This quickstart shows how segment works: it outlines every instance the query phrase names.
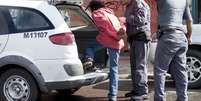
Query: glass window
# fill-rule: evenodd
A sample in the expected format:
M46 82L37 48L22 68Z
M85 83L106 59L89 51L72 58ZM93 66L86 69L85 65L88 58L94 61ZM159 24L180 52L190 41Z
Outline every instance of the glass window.
M57 7L59 10L64 19L71 29L72 28L94 28L95 26L87 14L82 11L82 9L76 6L69 6L63 5L65 6L57 6Z
M201 0L198 1L198 6L199 18L199 24L201 24Z
M7 20L4 13L3 14L3 10L0 10L0 24L1 22L0 29L0 36L1 34L5 34L9 33L9 30Z
M12 18L14 25L18 31L30 31L41 30L50 29L52 26L48 19L38 11L30 9L22 8L9 8L9 12Z

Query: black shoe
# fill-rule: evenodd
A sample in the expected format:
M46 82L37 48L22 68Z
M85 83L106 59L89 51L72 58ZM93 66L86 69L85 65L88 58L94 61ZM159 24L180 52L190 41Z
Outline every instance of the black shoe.
M132 101L140 101L149 99L149 96L146 94L142 95L132 95L131 98Z
M110 99L107 101L118 101L116 100Z
M125 97L132 97L130 96L135 95L134 91L131 91L127 93L126 92Z

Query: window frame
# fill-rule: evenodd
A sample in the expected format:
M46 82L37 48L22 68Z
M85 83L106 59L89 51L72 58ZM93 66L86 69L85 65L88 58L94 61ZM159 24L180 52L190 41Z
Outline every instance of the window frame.
M5 9L1 9L1 7L0 6L1 11L2 15L5 19L3 20L7 20L5 22L7 23L8 31L9 32L1 33L0 34L1 35L6 35L10 33L15 32L15 29L13 25L12 19L11 19L9 15L8 17L8 13ZM9 21L10 21L10 22L9 23Z
M87 14L86 13L82 8L82 7L79 6L74 4L57 4L56 7L59 11L60 13L60 8L61 8L76 9L81 11L77 13L80 13L81 17L86 21L87 21L87 22L89 26L83 27L83 28L79 26L75 27L70 27L71 30L84 30L93 29L97 29L97 27L89 15Z

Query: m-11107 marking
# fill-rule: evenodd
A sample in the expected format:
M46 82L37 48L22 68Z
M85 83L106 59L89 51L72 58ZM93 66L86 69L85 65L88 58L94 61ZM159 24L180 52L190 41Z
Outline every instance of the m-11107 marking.
M24 33L24 38L45 38L47 36L48 32L26 32L28 33Z

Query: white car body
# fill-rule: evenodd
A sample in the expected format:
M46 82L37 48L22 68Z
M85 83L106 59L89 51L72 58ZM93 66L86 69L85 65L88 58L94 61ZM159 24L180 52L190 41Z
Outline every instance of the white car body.
M192 34L193 32L192 37L192 45L197 44L201 45L201 39L200 41L201 35L201 24L195 24L193 25Z
M31 1L19 3L17 3L11 0L12 1L7 1L0 4L1 6L6 5L10 5L14 7L26 7L36 9L40 11L45 15L47 16L49 20L53 23L56 29L43 31L48 33L47 37L44 39L45 38L38 39L40 38L24 38L24 32L22 33L17 33L10 35L9 36L8 43L7 41L6 46L3 50L0 55L0 58L2 58L9 55L14 55L24 57L29 60L32 60L38 68L42 74L44 78L45 82L60 81L64 81L68 76L63 69L64 68L59 68L64 64L81 64L81 62L78 57L77 47L75 43L69 46L59 46L51 43L51 42L48 37L52 35L67 32L71 32L67 25L63 20L59 13L55 7L51 6L46 2L40 1ZM31 33L38 32L36 31L35 31ZM43 47L45 47L45 51L44 49Z
M26 101L34 101L39 93L40 92L48 92L52 90L65 90L76 89L86 85L90 85L107 79L107 73L97 72L93 72L85 74L83 68L82 63L79 58L78 53L77 47L74 36L66 23L56 7L52 5L45 1L39 1L17 0L2 0L0 3L0 11L4 12L10 12L10 14L3 15L12 15L11 20L9 20L6 26L9 26L8 29L1 29L0 32L0 89L0 100L4 101L5 99L11 101L17 100ZM39 15L43 20L47 21L48 26L45 30L44 27L29 31L31 30L24 31L17 28L17 14L20 14L20 10L24 13L31 14L30 12L34 12L37 14L29 18L28 22L20 22L21 23L28 23L29 21L33 23L41 22L39 18L35 21L31 21L35 17ZM1 30L9 30L8 32L2 34ZM11 24L14 30L10 30ZM18 96L16 92L22 92ZM4 19L0 22L4 23ZM61 40L64 36L65 40ZM11 87L18 87L15 89ZM71 42L66 41L67 39ZM21 28L23 29L23 27L18 27ZM22 71L22 74L19 73ZM61 35L63 35L61 39ZM37 89L38 86L39 91ZM27 92L23 91L27 90ZM15 72L12 71L19 71Z

